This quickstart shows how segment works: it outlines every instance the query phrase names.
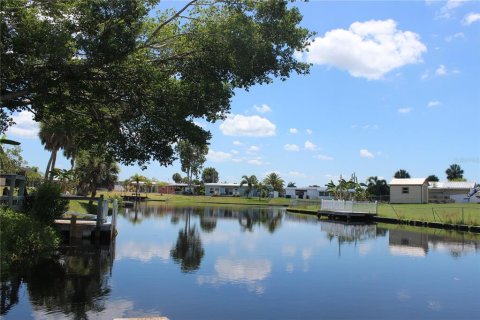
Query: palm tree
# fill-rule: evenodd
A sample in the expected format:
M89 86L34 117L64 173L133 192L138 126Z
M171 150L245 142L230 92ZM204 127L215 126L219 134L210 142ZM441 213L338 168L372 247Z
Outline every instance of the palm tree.
M53 179L53 175L52 171L55 167L56 159L58 150L66 147L69 143L70 139L65 129L61 125L57 125L56 123L51 122L49 123L40 123L40 127L39 136L41 142L45 149L51 152L51 155L49 159L45 173L45 180L49 177L51 181Z
M264 178L263 183L266 185L270 185L273 189L275 191L280 192L278 193L283 192L284 185L284 181L277 173L273 172L269 174Z
M401 179L410 178L410 174L405 170L403 169L398 170L394 175L394 178Z
M386 180L382 179L378 179L378 177L377 176L373 176L368 178L366 186L367 186L367 190L370 195L374 195L380 197L381 197L385 196L389 194L389 187Z
M258 180L256 176L254 175L249 176L245 175L243 175L240 184L240 186L247 185L246 194L247 192L248 197L250 197L252 192L256 187L258 184Z
M458 164L452 164L446 171L447 178L449 181L454 180L458 180L463 179L463 174L464 172Z

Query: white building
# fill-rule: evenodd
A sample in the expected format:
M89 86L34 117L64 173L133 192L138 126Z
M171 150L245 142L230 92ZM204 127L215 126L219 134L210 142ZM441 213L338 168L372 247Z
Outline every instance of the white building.
M331 195L327 190L327 188L323 187L286 187L285 192L286 198L299 199L334 199Z
M428 195L428 183L426 178L413 178L409 179L392 179L390 183L390 203L412 203L410 204L418 203L428 203L429 198Z
M429 182L429 201L435 203L466 203L470 202L475 203L480 203L480 188L476 186L476 182L460 181L445 181L441 182Z

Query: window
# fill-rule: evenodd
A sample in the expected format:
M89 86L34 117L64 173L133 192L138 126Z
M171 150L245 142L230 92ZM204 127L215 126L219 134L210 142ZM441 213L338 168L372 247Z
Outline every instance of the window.
M402 194L409 194L409 187L402 187Z

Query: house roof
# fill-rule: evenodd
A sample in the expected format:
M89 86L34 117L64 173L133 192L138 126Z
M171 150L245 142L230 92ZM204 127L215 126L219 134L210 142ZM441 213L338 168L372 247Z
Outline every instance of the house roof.
M429 182L429 188L436 189L473 189L475 186L475 182L463 181L443 181L439 182Z
M426 178L418 178L400 179L395 178L391 180L389 184L392 185L422 185L426 182Z
M240 184L236 183L206 183L203 185L211 187L217 186L220 187L240 187ZM245 184L244 186L246 187L247 185Z
M325 187L285 187L285 190L314 190L321 191L325 191L328 189Z

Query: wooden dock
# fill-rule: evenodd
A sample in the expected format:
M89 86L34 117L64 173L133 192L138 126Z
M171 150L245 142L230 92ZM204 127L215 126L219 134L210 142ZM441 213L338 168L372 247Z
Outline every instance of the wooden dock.
M114 198L113 203L112 214L109 222L108 219L109 201L103 199L102 195L98 201L97 215L81 214L87 216L87 218L78 219L79 214L75 213L69 213L73 216L70 218L61 218L54 221L55 228L70 239L84 239L88 238L93 239L99 239L105 241L110 241L114 239L116 235L116 227L118 211L118 201Z
M332 220L338 219L339 220L372 220L378 214L374 213L362 212L340 211L325 211L319 210L317 214L320 217L324 216L325 217Z

